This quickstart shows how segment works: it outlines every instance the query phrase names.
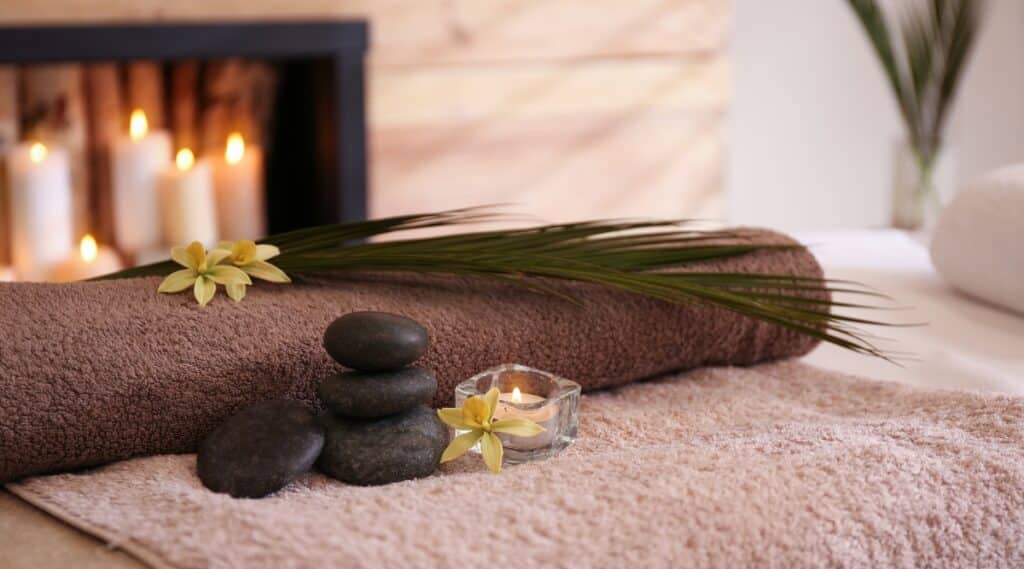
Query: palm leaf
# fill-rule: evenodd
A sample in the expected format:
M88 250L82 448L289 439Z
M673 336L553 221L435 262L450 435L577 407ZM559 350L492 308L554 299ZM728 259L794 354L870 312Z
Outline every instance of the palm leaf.
M925 5L919 2L904 13L898 37L894 36L885 14L877 0L847 0L865 32L880 62L907 128L910 142L923 166L930 166L938 153L949 112L970 50L974 42L985 0L932 0ZM902 51L895 50L896 45L902 45Z
M308 228L269 237L261 242L277 245L283 252L273 263L290 274L345 271L452 274L495 279L524 286L543 294L555 294L578 304L586 303L568 290L553 285L561 280L604 286L674 303L689 303L721 308L770 323L862 353L882 357L890 357L855 326L885 324L879 321L835 313L834 308L866 309L876 307L869 303L836 301L836 295L855 295L878 300L885 296L853 283L802 276L703 271L690 269L695 263L724 260L763 251L800 248L793 244L756 244L743 230L719 231L689 229L684 222L612 220L549 225L530 228L464 232L441 236L370 242L364 240L411 229L455 227L503 218L487 210L476 208ZM103 277L108 279L170 274L177 266L169 261L131 269Z

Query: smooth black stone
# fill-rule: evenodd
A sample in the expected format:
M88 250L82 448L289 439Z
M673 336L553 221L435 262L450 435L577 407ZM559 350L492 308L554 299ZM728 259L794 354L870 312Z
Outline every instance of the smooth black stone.
M354 419L339 417L327 412L319 416L326 429L326 442L316 465L322 472L346 483L357 485L379 485L428 476L439 466L441 456L449 441L449 430L439 419L434 410L426 406L418 406L404 413L378 419Z
M274 400L254 404L234 415L213 431L200 445L197 461L198 476L204 485L211 490L236 497L259 498L280 490L312 467L324 444L324 429L314 414L298 401Z
M428 347L429 337L427 330L415 320L395 314L368 311L348 313L331 323L324 334L323 344L328 353L339 363L349 368L362 371L382 371L398 369L412 363L422 356Z
M437 390L437 382L432 370L419 367L410 367L388 372L344 372L327 377L320 383L317 392L322 403L334 413L350 417L365 418L380 417L399 413L421 404L429 403Z

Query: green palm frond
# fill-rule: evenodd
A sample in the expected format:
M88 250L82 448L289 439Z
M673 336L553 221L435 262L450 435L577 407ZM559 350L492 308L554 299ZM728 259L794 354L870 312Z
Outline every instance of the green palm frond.
M865 31L880 61L908 131L910 142L923 165L930 165L937 155L948 116L971 47L976 37L985 0L920 0L904 13L898 34L894 35L883 10L877 0L848 0L849 4Z
M275 235L261 242L277 245L282 251L273 263L290 274L342 271L437 273L481 277L513 282L541 292L561 295L574 302L580 301L547 281L571 281L609 287L675 303L693 303L717 307L781 326L857 352L888 358L890 354L876 347L857 326L886 324L878 321L835 313L836 308L864 309L877 307L869 302L845 302L836 300L836 295L855 295L877 301L886 297L854 283L800 276L701 271L696 263L724 260L761 251L802 248L793 244L756 244L743 239L750 234L739 230L691 230L684 222L646 221L595 221L550 225L530 228L464 232L442 236L369 242L365 239L413 229L451 227L502 219L486 209L475 208L316 227ZM103 279L167 275L178 267L168 261L126 270Z

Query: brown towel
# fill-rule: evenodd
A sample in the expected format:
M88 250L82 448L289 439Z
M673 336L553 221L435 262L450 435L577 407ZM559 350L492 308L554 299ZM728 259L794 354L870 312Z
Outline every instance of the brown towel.
M639 296L595 287L559 284L584 301L585 307L515 286L464 278L337 275L296 279L292 285L256 284L242 303L234 304L221 292L207 308L198 307L190 294L158 295L159 278L70 284L0 284L0 482L28 475L95 465L141 455L190 452L217 423L250 402L285 396L313 403L316 384L336 367L321 346L322 332L334 318L354 310L382 310L406 315L423 323L432 335L431 347L421 363L436 370L440 386L434 405L451 404L454 385L475 373L502 363L520 363L555 372L581 383L586 390L618 385L671 371L712 364L744 365L807 353L817 342L789 331L714 308L672 305ZM764 251L694 268L821 277L820 266L806 249ZM768 243L786 239L777 234L762 231L757 238Z

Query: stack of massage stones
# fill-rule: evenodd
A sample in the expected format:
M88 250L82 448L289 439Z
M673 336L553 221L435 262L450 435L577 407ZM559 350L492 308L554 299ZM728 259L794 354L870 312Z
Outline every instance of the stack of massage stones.
M326 329L323 346L337 362L353 371L339 372L324 379L316 392L325 408L318 420L325 430L324 446L316 464L320 471L346 483L360 485L378 485L427 476L434 472L449 441L449 431L429 405L437 389L437 382L432 370L411 365L425 353L430 339L426 329L416 321L402 316L379 312L354 312L338 318Z
M324 379L317 391L326 409L318 418L302 402L287 400L264 401L249 406L236 413L210 433L198 448L197 475L208 489L240 498L259 498L277 492L310 470L315 462L323 472L349 484L374 485L427 476L435 470L449 441L449 431L428 405L438 386L432 371L419 367L408 367L426 351L429 340L427 331L416 321L393 314L356 311L334 321L324 335L324 345L330 355L341 364L356 371L341 372Z

